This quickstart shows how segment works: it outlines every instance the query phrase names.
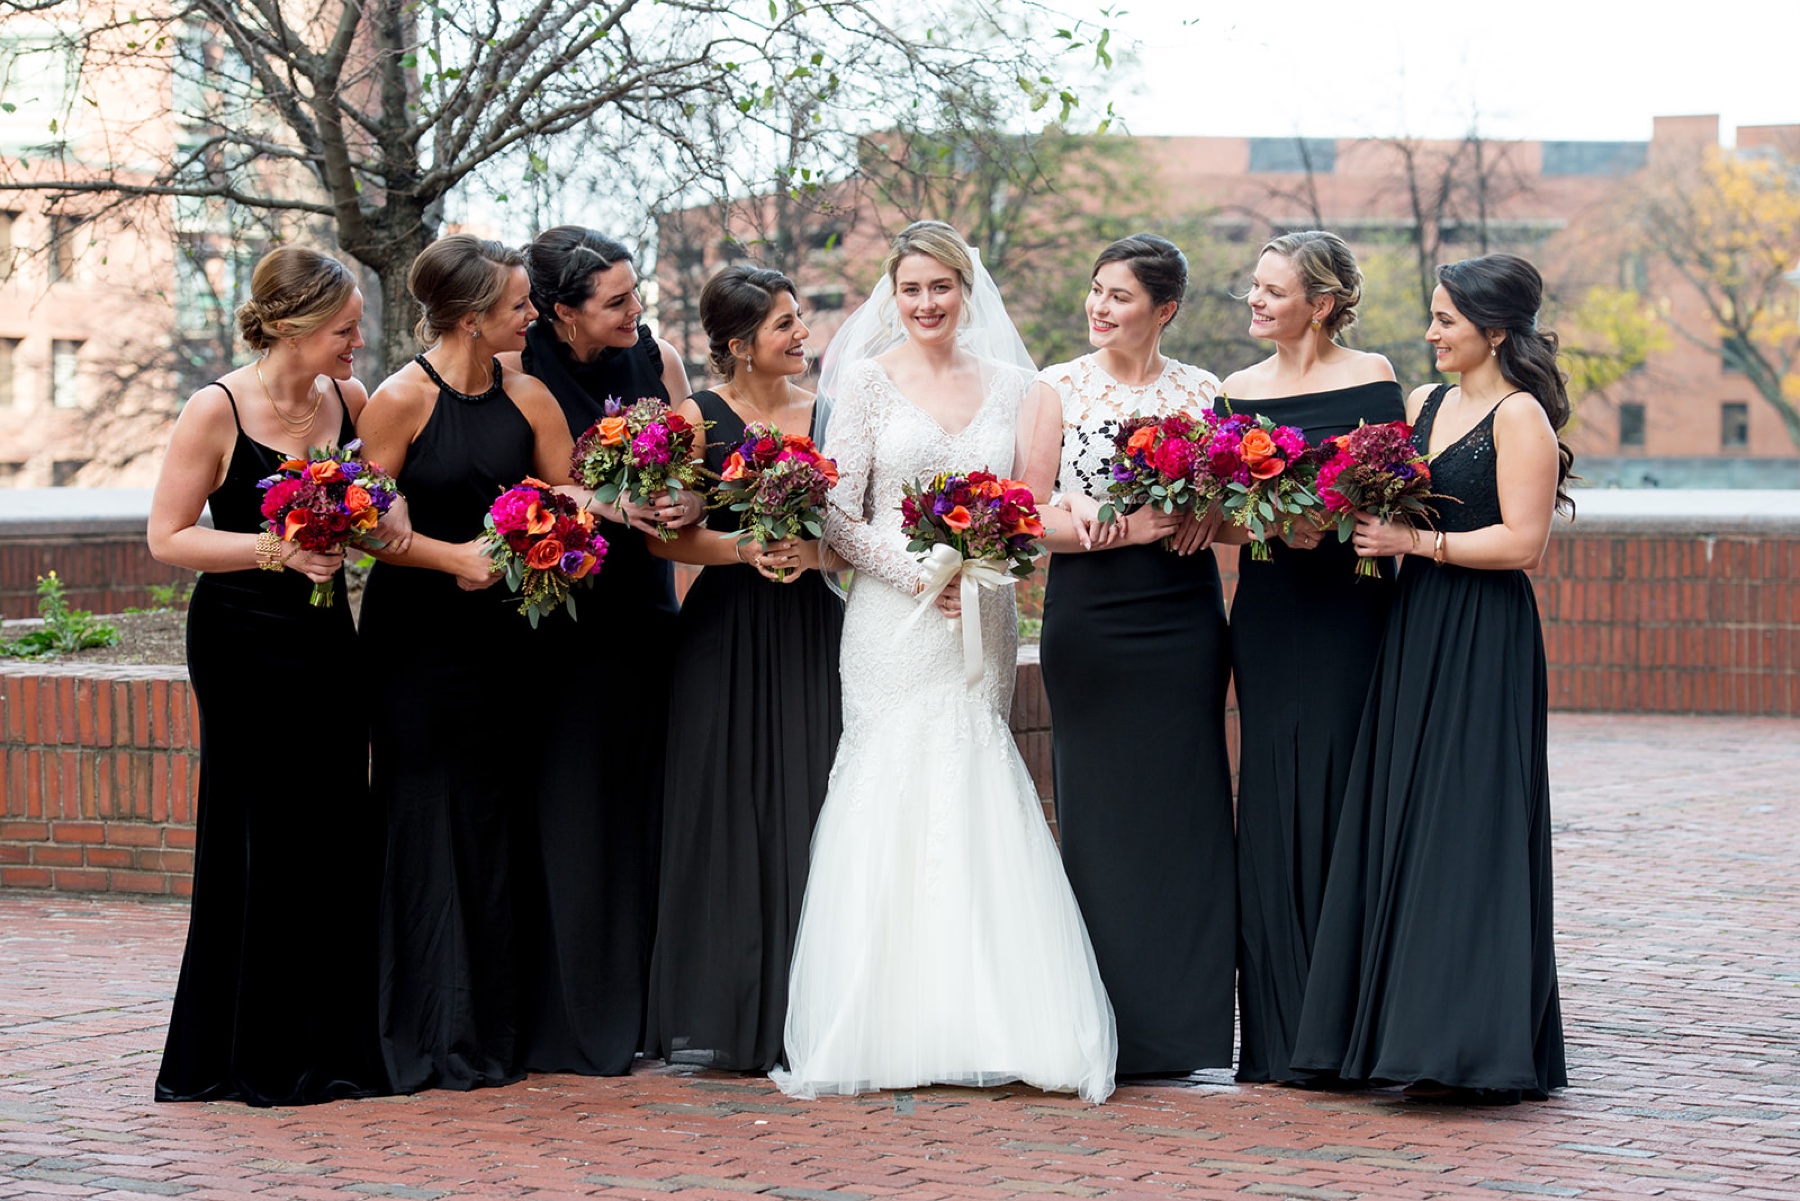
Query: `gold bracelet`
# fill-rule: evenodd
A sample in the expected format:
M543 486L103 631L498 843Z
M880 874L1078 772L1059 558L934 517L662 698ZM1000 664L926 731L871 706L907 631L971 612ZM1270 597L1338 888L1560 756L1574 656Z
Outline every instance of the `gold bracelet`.
M285 558L281 553L283 546L282 538L270 529L258 535L255 545L257 569L268 571L279 571L283 569Z
M1446 564L1446 535L1444 531L1437 531L1435 539L1433 558L1434 562L1440 565Z

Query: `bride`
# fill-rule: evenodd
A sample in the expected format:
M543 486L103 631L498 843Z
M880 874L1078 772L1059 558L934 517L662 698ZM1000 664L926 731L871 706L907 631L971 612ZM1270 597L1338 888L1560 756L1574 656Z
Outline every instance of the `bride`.
M788 1069L772 1073L782 1090L797 1097L939 1083L981 1086L1017 1081L1099 1102L1113 1090L1116 1047L1114 1020L1081 917L1008 725L1018 637L1012 591L982 589L978 611L959 615L980 625L984 670L978 685L966 684L955 587L943 591L934 613L902 630L926 576L899 529L902 485L944 471L1022 475L1038 495L1047 494L1059 453L1060 413L1029 413L1025 400L1033 368L990 277L958 234L942 222L921 221L896 237L874 293L834 339L821 380L821 399L833 401L826 447L840 470L826 529L827 544L854 569L842 638L843 733L816 831L791 976L785 1035Z

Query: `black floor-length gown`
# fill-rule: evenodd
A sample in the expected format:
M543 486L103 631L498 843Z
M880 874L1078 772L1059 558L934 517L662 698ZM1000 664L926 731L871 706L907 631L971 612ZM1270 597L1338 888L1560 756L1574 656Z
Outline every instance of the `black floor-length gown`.
M381 868L382 826L367 789L367 727L360 690L329 683L333 671L363 677L341 572L331 607L310 605L311 582L297 572L249 570L202 573L194 588L187 624L189 672L200 712L201 736L194 891L186 946L155 1096L159 1101L236 1100L255 1105L292 1105L387 1092L376 1036L375 915ZM207 500L215 528L242 534L261 530L259 481L289 456L250 439L239 426L225 479ZM338 442L355 438L346 413Z
M519 1040L521 1014L515 831L535 783L536 765L561 753L542 728L538 681L565 668L535 658L528 622L516 612L518 598L502 584L465 592L450 573L382 563L373 568L362 608L361 632L368 664L357 674L375 700L371 736L373 793L388 809L389 839L381 912L381 1033L388 1069L399 1092L432 1087L463 1089L508 1083L523 1076ZM503 390L498 362L490 389L475 397L450 389L418 358L439 386L437 401L397 477L417 533L455 544L477 538L493 499L533 471L535 436L528 421Z
M1271 539L1269 561L1241 553L1229 624L1241 731L1237 813L1239 1080L1291 1080L1305 1075L1288 1067L1340 806L1392 592L1392 560L1381 560L1381 578L1359 576L1353 548L1329 532L1314 550L1297 550ZM1314 444L1359 425L1404 420L1404 396L1397 382L1382 381L1294 397L1232 402L1232 410L1300 428Z
M790 962L804 894L813 826L822 805L842 725L838 654L844 606L815 570L788 584L769 581L748 565L706 566L686 596L680 616L671 708L692 736L692 746L672 747L667 758L660 901L651 979L647 1054L722 1069L766 1072L781 1059ZM709 422L707 463L717 473L744 436L744 423L721 397L704 390L693 397ZM708 517L713 529L736 530L739 516L721 508Z
M1429 1082L1459 1088L1541 1096L1566 1082L1553 938L1545 653L1532 586L1524 571L1470 569L1413 556L1404 559L1358 741L1333 854L1293 1057L1294 1067L1378 1083ZM1451 533L1486 528L1501 520L1491 413L1433 460L1433 490L1456 500L1437 502L1439 528ZM1446 387L1429 397L1415 427L1414 443L1424 450Z
M1210 552L1181 557L1154 544L1053 557L1046 586L1041 650L1042 676L1052 711L1055 802L1063 859L1116 1015L1119 1076L1172 1073L1229 1065L1232 1052L1235 909L1230 779L1222 716L1230 662L1217 562Z
M628 1073L642 1043L655 910L669 688L677 612L670 563L651 555L643 534L619 523L599 523L609 551L594 584L577 592L577 621L557 612L540 624L540 653L557 666L540 678L545 738L560 751L547 761L528 815L523 851L532 857L539 890L527 903L528 965L521 980L528 999L523 1061L530 1070L615 1075ZM609 396L628 405L643 397L671 400L662 383L659 347L647 326L632 349L607 348L592 362L577 362L543 319L531 327L521 364L551 390L577 438L599 419Z

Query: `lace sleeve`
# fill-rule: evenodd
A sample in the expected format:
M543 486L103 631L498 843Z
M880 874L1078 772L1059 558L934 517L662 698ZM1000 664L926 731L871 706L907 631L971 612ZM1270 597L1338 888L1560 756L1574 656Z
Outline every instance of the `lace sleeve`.
M836 460L840 480L830 494L824 532L825 542L860 574L873 576L908 594L915 591L924 573L918 560L905 549L905 541L896 530L877 529L872 520L876 515L874 464L881 400L872 372L880 369L865 363L845 382L844 395L838 397L832 413L825 452Z

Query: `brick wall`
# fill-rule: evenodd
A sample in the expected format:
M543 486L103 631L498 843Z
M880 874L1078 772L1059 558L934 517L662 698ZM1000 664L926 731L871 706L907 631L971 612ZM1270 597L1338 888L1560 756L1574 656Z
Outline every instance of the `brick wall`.
M0 617L15 618L36 616L36 579L54 570L64 583L64 595L70 606L103 614L151 604L146 585L185 582L194 578L194 572L158 563L148 552L141 523L137 529L114 533L0 536Z
M1800 716L1800 522L1757 529L1670 531L1635 522L1586 519L1578 530L1558 529L1543 568L1534 575L1548 645L1550 706L1568 710ZM192 804L198 748L197 716L182 667L80 667L0 662L0 788L0 886L181 894L191 890ZM1023 649L1011 718L1018 745L1042 795L1050 794L1050 717L1034 646ZM1235 553L1220 556L1228 593L1235 580ZM1227 709L1228 737L1235 743L1235 709Z
M0 761L0 886L80 891L189 895L194 843L193 802L198 751L198 719L184 667L74 667L0 662L0 723L5 739Z

